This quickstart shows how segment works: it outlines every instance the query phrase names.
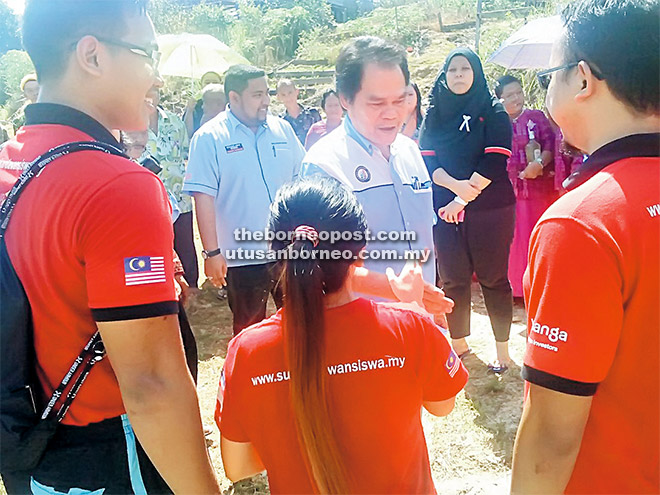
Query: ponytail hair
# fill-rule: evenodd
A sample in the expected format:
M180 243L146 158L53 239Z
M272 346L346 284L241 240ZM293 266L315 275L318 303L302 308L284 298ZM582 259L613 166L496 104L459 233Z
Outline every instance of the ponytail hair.
M284 292L283 328L285 345L285 355L290 371L290 395L298 437L308 470L319 493L340 494L348 492L349 481L346 468L333 430L330 411L332 406L328 399L325 348L326 337L324 295L337 291L344 285L351 265L365 244L366 221L362 210L354 195L333 178L314 178L285 185L279 190L271 208L269 230L275 234L271 247L278 251L286 250L289 256L279 264ZM322 235L320 240L317 233L347 232L363 234L352 239L335 241ZM332 259L332 252L337 250L351 254L351 258ZM293 242L283 240L279 232L286 232Z

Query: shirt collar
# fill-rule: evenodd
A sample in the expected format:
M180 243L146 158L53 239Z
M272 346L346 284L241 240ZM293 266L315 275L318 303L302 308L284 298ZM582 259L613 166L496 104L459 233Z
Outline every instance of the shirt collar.
M344 119L344 127L347 135L352 138L368 153L372 156L374 151L374 145L366 138L358 132L352 123L348 115L346 115Z
M616 140L606 144L591 154L581 167L564 181L563 186L568 190L574 189L611 164L624 159L639 157L658 157L660 154L660 133L648 133L646 134L636 134L620 138Z
M303 106L302 104L298 103L298 106L300 110L300 112L297 118L299 118L308 110L307 107ZM285 115L293 119L293 118L289 112L287 111L289 110L285 110Z
M100 123L88 115L71 107L59 104L51 103L36 103L28 105L25 109L25 126L33 125L50 124L67 126L74 128L88 135L97 141L106 143L116 147L120 147L119 143L111 133Z
M240 124L247 129L250 129L246 125L239 120L233 113L230 108L226 110L227 120L229 124L230 130L233 132ZM261 127L268 128L267 120L261 124Z

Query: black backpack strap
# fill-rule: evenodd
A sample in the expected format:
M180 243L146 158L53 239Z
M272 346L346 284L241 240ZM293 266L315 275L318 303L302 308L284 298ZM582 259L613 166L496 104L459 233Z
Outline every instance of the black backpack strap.
M57 159L74 152L83 151L97 151L128 158L121 150L114 146L100 142L91 141L67 143L53 148L35 159L21 175L8 194L0 209L0 240L2 241L10 220L11 215L18 200L28 184L39 175L48 164ZM47 419L64 393L71 380L76 374L80 370L55 416L57 421L61 421L66 413L94 364L102 360L105 355L105 349L98 330L91 338L74 362L60 384L53 393L40 419Z
M4 237L11 215L20 195L23 193L25 186L38 176L45 167L54 160L74 152L83 151L98 151L128 158L121 150L114 146L102 142L90 141L67 143L51 149L34 160L22 174L9 192L0 209L0 238Z

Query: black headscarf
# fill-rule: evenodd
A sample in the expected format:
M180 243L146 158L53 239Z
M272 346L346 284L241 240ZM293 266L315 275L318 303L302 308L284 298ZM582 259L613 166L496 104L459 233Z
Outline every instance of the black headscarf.
M431 93L430 104L420 132L420 146L424 149L436 149L456 145L463 137L467 138L470 134L459 130L464 121L464 115L471 117L467 125L475 125L476 119L493 110L493 107L500 106L498 101L490 92L485 78L481 61L478 55L468 47L461 47L452 51L448 56L442 69L435 80ZM466 58L472 67L474 78L472 86L465 94L457 95L448 88L446 77L447 71L452 59L457 56L462 56Z

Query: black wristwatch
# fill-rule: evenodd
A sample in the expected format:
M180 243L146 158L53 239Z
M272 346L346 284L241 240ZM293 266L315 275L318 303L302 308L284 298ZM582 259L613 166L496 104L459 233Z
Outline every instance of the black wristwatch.
M204 260L205 260L218 255L222 253L220 248L217 249L211 251L203 250L202 251L202 256Z

